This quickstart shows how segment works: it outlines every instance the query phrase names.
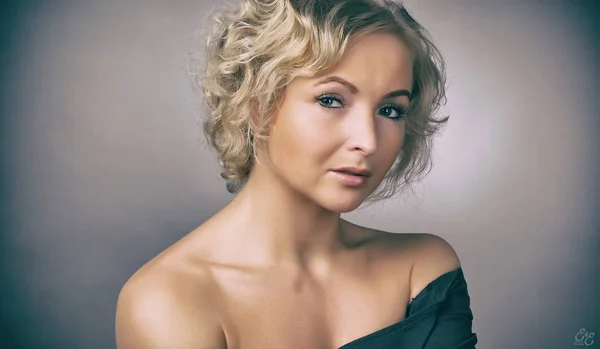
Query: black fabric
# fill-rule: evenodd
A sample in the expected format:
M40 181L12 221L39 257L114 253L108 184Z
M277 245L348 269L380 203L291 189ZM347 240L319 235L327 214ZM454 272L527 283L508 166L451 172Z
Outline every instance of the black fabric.
M405 318L396 323L346 344L338 349L387 349L391 348L420 349L474 349L477 342L477 336L472 331L473 316L470 307L470 299L462 269L461 267L440 276L428 284L408 305Z

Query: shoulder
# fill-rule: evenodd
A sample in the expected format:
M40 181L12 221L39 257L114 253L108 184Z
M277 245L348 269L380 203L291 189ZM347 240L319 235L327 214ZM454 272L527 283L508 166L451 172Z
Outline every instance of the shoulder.
M459 258L456 252L449 242L439 236L432 234L399 234L380 231L378 233L381 237L382 244L392 255L397 256L398 263L402 263L403 268L409 268L405 265L410 264L409 275L410 295L411 299L421 292L427 285L445 273L455 270L461 266Z
M123 287L118 297L116 317L116 340L118 349L189 348L225 348L225 339L214 302L214 294L210 285L210 279L206 272L198 271L191 272L174 266L150 264L143 267L131 277Z
M436 235L430 234L414 234L413 241L414 255L410 281L411 289L411 298L415 297L430 283L442 275L451 271L455 270L461 266L459 258L453 247L444 239Z

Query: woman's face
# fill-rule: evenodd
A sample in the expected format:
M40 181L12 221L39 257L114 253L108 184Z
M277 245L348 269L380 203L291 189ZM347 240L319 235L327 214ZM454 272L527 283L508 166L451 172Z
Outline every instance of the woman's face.
M337 212L347 212L355 209L377 188L397 157L402 146L405 133L405 113L409 104L409 95L412 90L412 64L409 52L401 40L391 34L379 33L362 36L351 41L343 58L334 68L322 75L312 78L296 78L287 87L278 110L274 116L268 148L273 166L271 170L288 186L325 208Z

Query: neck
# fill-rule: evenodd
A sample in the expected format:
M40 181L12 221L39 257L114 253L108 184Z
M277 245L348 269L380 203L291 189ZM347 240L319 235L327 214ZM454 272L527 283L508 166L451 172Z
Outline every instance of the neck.
M251 226L253 230L239 240L265 257L273 263L280 264L291 264L301 267L326 263L340 246L340 235L342 227L340 213L329 211L320 206L285 183L273 173L267 169L257 164L244 187L228 207L246 228Z

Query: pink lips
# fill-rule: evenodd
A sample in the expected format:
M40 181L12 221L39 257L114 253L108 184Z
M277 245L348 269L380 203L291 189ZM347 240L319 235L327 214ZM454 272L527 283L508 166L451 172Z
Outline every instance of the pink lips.
M371 175L371 172L369 170L352 167L343 168L332 170L332 171L343 184L349 186L354 186L352 187L363 185L368 179Z

